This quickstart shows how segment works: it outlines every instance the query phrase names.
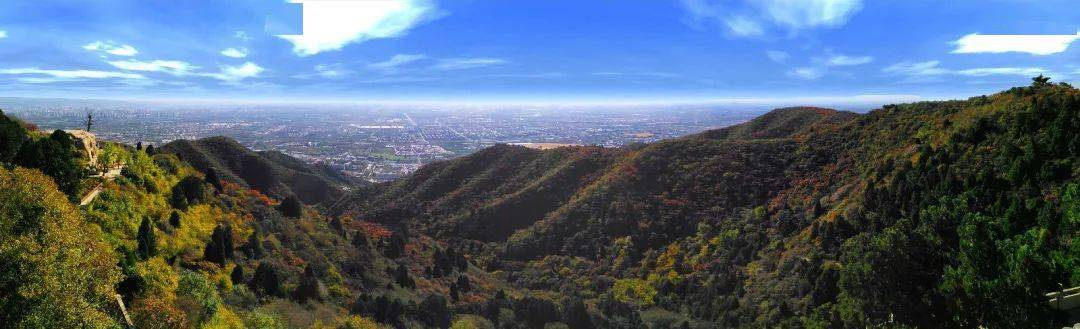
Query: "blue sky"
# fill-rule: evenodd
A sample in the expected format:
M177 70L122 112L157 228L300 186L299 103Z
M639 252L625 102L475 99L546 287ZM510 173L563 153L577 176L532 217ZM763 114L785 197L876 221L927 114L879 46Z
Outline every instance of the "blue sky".
M93 1L7 0L0 12L0 95L90 98L323 100L447 102L597 102L601 103L670 102L762 102L780 100L810 103L849 99L882 102L961 97L992 92L1028 82L1031 76L1045 74L1059 81L1080 82L1080 14L1072 0L892 1L830 0L652 0L630 1L596 0L303 0L302 25L296 7L277 0ZM304 35L277 35L301 28Z

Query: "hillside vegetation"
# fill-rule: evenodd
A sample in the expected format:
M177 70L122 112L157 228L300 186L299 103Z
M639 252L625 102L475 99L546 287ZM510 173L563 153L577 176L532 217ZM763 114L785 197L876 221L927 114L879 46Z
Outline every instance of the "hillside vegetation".
M225 138L174 142L154 152L112 145L105 161L126 164L120 178L105 182L77 169L85 162L60 133L42 134L23 122L0 115L0 256L0 309L0 327L116 327L124 323L113 294L120 294L136 326L142 328L827 328L904 327L937 328L1042 328L1066 325L1067 315L1048 306L1044 294L1080 283L1080 90L1039 77L1031 85L966 100L891 105L863 114L807 107L778 109L744 124L660 142L617 149L585 146L538 150L500 144L462 158L426 165L411 176L383 184L360 185L329 171L277 153L252 152ZM83 208L70 203L97 182L105 186L99 197Z
M281 198L294 195L307 204L317 204L342 197L343 188L352 186L358 183L339 172L323 165L311 165L276 151L253 152L231 139L218 136L193 141L183 140L174 141L157 149L161 152L174 154L204 173L211 171L223 179L249 187L271 196Z

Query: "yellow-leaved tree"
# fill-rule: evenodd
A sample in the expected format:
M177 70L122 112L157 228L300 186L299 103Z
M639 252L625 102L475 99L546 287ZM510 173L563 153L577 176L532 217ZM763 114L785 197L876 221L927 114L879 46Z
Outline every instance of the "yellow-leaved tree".
M52 180L36 170L20 168L10 170L0 167L0 321L5 327L28 328L94 328L113 327L117 325L112 314L116 306L114 287L120 278L117 262L112 249L103 241L101 229L83 220L75 208Z

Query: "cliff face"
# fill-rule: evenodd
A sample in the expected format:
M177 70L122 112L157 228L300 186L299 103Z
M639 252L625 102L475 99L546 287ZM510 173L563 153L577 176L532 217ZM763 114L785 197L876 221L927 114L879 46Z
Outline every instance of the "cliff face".
M87 161L87 165L92 167L96 165L99 152L99 150L95 134L84 130L64 130L73 137L76 146L85 157Z

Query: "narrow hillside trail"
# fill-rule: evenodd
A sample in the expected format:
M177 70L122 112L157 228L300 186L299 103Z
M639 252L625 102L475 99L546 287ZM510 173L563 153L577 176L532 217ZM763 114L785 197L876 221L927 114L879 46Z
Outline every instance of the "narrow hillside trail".
M82 198L80 200L79 206L86 206L96 198L101 192L103 187L103 183L98 183L93 189ZM107 181L111 181L120 175L122 170L124 166L122 165L102 174L96 175L91 177L101 177Z

